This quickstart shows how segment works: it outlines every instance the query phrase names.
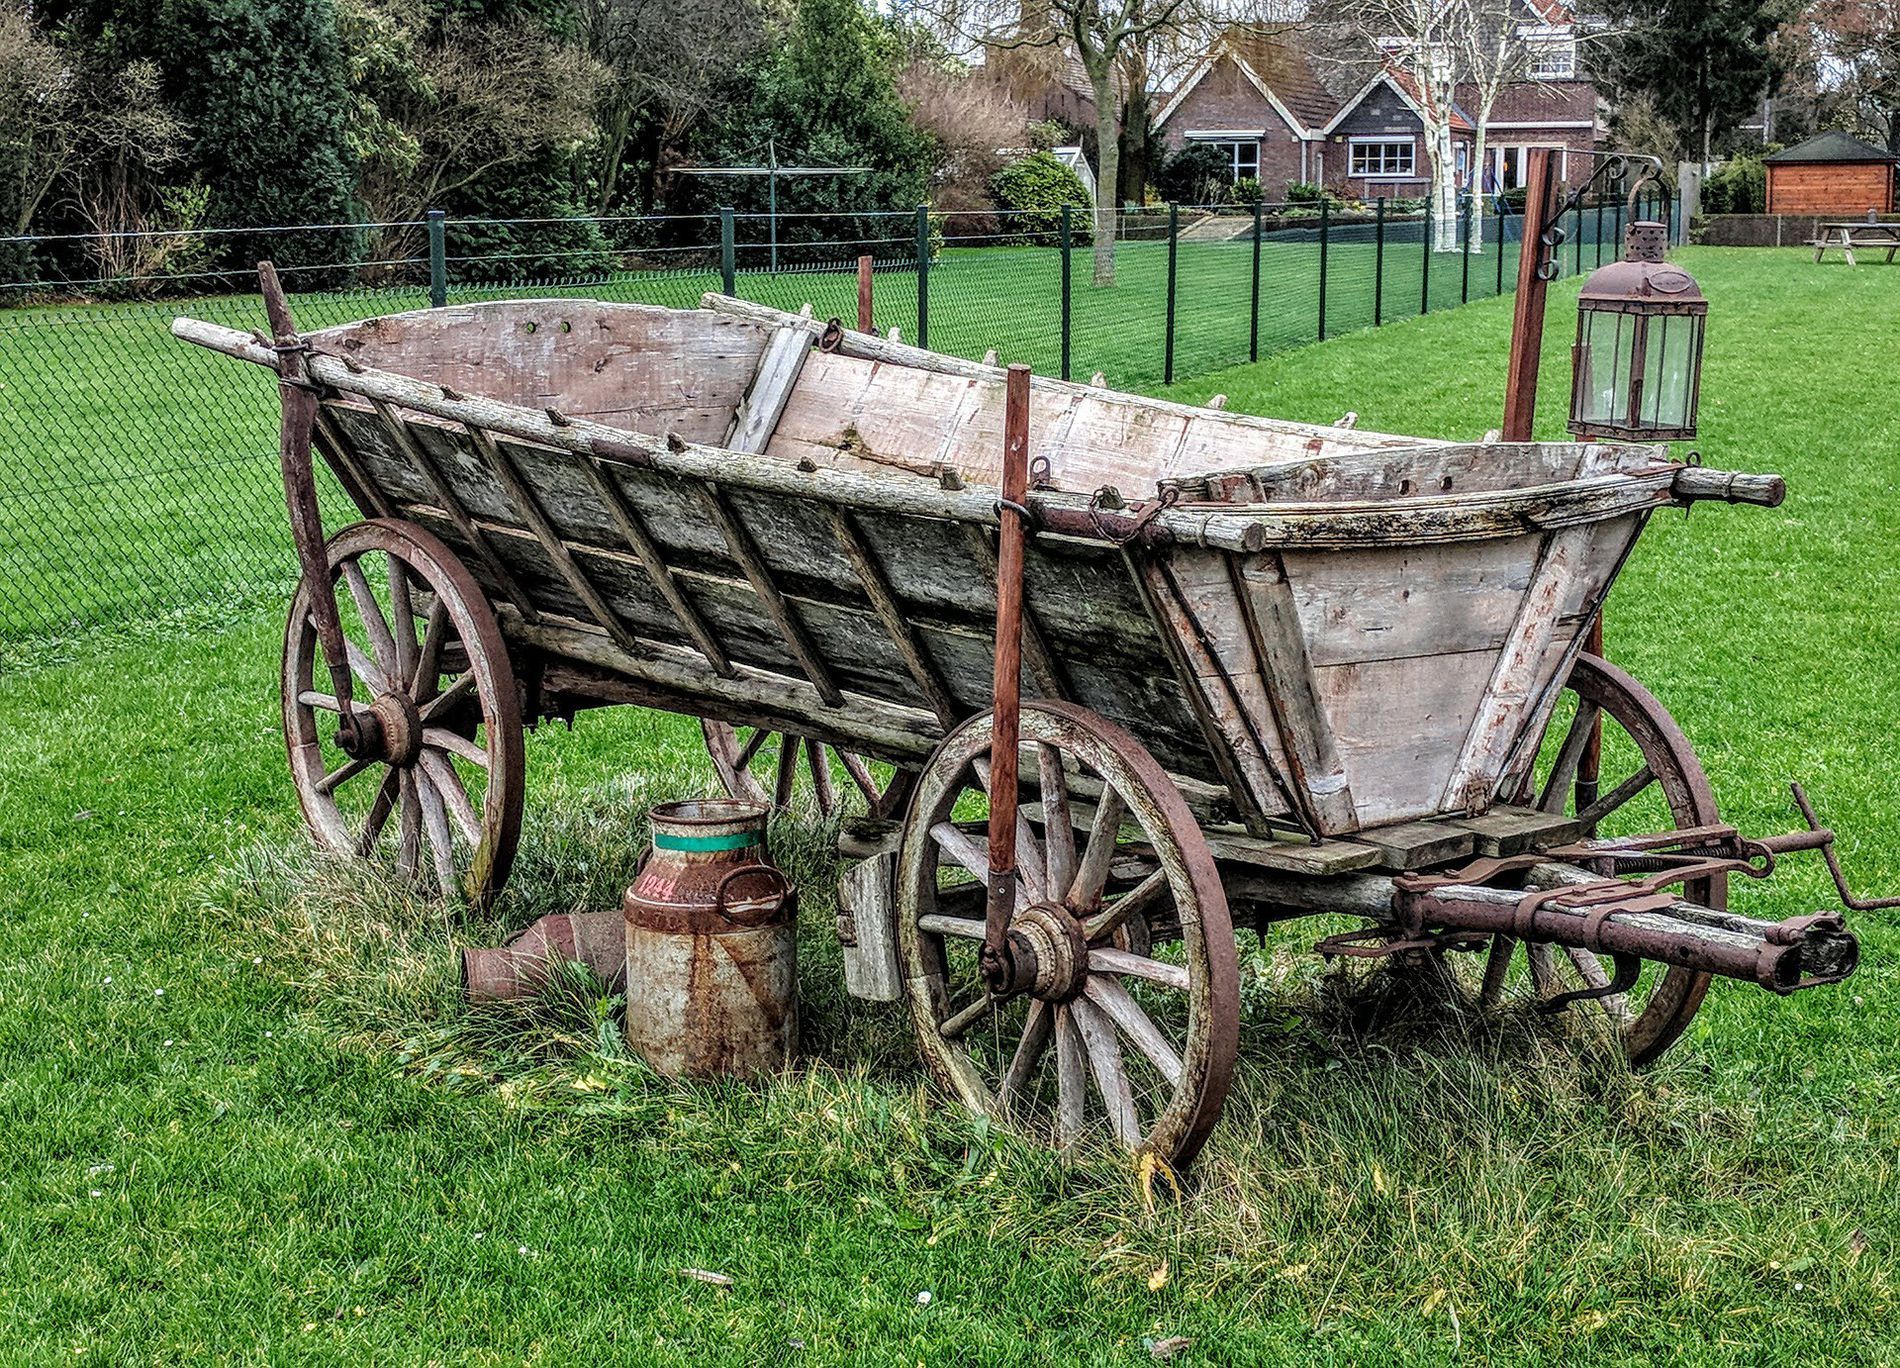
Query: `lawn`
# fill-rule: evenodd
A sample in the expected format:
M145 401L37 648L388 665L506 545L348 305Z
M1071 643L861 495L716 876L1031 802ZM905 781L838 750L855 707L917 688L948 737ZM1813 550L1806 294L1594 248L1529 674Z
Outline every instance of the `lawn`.
M304 855L274 720L277 622L240 610L216 631L169 631L61 661L49 650L0 674L0 1119L10 1143L0 1190L0 1317L20 1358L703 1362L1148 1363L1154 1343L1190 1340L1175 1362L1891 1362L1900 1244L1900 1014L1890 921L1864 915L1865 966L1851 984L1784 999L1720 984L1677 1049L1640 1076L1528 1014L1489 1030L1445 1014L1369 1024L1286 928L1249 952L1242 1071L1224 1121L1182 1196L1147 1192L1118 1157L1093 1152L1065 1165L959 1113L924 1082L900 1015L839 994L820 830L792 819L774 835L805 884L806 1068L764 1088L668 1086L603 1044L586 995L526 1021L476 1020L456 1009L450 943L497 934ZM1786 826L1785 778L1803 778L1867 890L1900 891L1891 719L1900 708L1895 413L1876 368L1840 365L1900 344L1900 272L1814 266L1797 252L1684 251L1712 301L1701 448L1712 465L1784 472L1791 494L1782 510L1709 508L1657 519L1610 601L1608 647L1672 707L1699 749L1730 819L1755 832ZM1253 412L1450 436L1497 425L1510 305L1499 300L1310 347L1175 387ZM529 841L501 917L605 903L630 876L642 803L709 783L690 722L621 709L531 738ZM1737 891L1741 910L1780 917L1828 904L1819 865L1791 859L1771 883ZM1553 296L1544 411L1552 435L1567 382L1569 291ZM681 1276L684 1267L729 1273L730 1289Z
M263 322L255 295L90 307L0 311L0 545L9 551L9 582L0 586L0 653L21 640L181 611L192 617L239 612L283 597L288 571L268 380L254 369L176 342L166 330L177 312L249 331ZM1061 254L1057 248L951 245L931 271L928 294L931 346L974 358L990 349L1048 375L1061 366ZM1330 235L1327 258L1327 331L1336 335L1384 321L1416 315L1428 289L1435 311L1495 293L1500 265L1489 224L1482 255L1425 254L1418 221L1394 221L1381 255L1366 225L1343 226ZM1159 384L1165 376L1167 244L1133 241L1120 245L1118 286L1095 290L1086 249L1072 255L1071 372L1082 380L1099 370L1123 388ZM1186 242L1178 248L1175 375L1182 378L1248 359L1253 273L1251 242ZM1319 331L1320 256L1316 229L1272 233L1260 247L1258 350L1263 356L1313 339ZM837 271L742 271L735 282L739 295L793 309L810 301L820 316L856 317L855 274ZM628 273L601 284L527 287L518 294L575 293L688 308L721 284L716 270ZM390 289L299 296L299 321L312 329L426 304L421 291ZM917 338L915 272L878 275L876 322ZM1584 265L1595 261L1595 215L1588 215ZM501 291L471 287L452 292L456 299L493 297ZM1516 245L1506 244L1503 278L1514 282ZM740 265L762 264L764 253L748 246Z

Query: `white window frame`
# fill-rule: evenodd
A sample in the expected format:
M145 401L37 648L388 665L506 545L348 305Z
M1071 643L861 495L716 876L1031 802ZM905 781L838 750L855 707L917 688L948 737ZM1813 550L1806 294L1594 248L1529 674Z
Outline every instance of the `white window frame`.
M1575 38L1565 35L1534 36L1528 43L1531 55L1527 70L1528 79L1540 81L1573 80L1577 73L1577 55Z
M1556 175L1561 181L1568 178L1568 147L1560 144L1546 143L1519 143L1496 143L1486 151L1496 190L1502 191L1521 187L1526 184L1528 151L1545 146L1557 154L1555 162ZM1508 183L1504 175L1506 155L1515 152L1513 178Z
M1349 151L1348 174L1351 178L1372 181L1393 181L1418 179L1417 142L1415 138L1395 136L1352 137L1348 141ZM1387 149L1379 155L1380 170L1370 171L1363 169L1362 154L1369 148ZM1401 147L1405 150L1405 169L1385 169L1389 150Z
M1265 130L1203 130L1189 130L1184 136L1188 142L1208 144L1223 149L1228 155L1231 183L1237 183L1243 178L1244 164L1248 159L1242 157L1243 150L1251 149L1251 172L1246 173L1246 178L1258 180L1260 176Z

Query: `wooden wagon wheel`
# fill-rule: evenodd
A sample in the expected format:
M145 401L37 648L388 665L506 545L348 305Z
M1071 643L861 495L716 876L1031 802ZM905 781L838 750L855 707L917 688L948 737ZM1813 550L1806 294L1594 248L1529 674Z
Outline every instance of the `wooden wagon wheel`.
M1720 821L1713 792L1687 738L1660 703L1627 673L1597 656L1580 655L1546 735L1526 742L1539 748L1513 799L1549 811L1583 816L1586 836L1618 836L1699 826ZM1633 1065L1657 1058L1681 1035L1700 1006L1711 979L1707 973L1645 962L1636 985L1627 991L1574 1004L1571 1010L1598 1013L1616 1034ZM1606 987L1614 970L1608 958L1583 949L1533 944L1519 957L1515 941L1499 936L1480 960L1478 996L1484 1005L1496 1004L1514 985L1544 998L1587 987ZM1682 897L1716 909L1726 908L1727 877L1719 875L1689 882L1681 889ZM1595 721L1602 721L1601 775L1594 794L1576 780Z
M808 771L816 804L822 816L828 819L839 811L842 802L833 765L834 759L863 797L871 816L889 817L901 808L915 782L915 772L897 768L889 781L881 783L870 762L862 756L796 735L763 728L737 728L725 722L701 719L703 740L723 789L729 797L770 806L779 812L791 806L801 765Z
M316 840L327 850L371 859L390 844L404 876L426 875L444 895L459 887L473 906L487 906L505 883L517 849L523 800L523 727L518 696L504 638L482 590L447 545L414 524L377 518L350 526L329 539L330 592L336 594L348 639L356 715L368 716L370 747L348 755L337 743L338 700L314 684L319 653L308 582L299 586L286 628L281 702L290 766L304 816Z
M1206 840L1172 780L1130 734L1085 709L1039 701L1021 708L1025 782L1040 790L1039 806L1026 810L1018 848L1022 887L1014 924L1039 948L1037 989L1005 1001L991 1001L979 975L987 839L970 817L982 808L993 718L974 718L947 737L919 778L903 830L898 877L898 930L903 970L923 1054L934 1075L969 1107L1064 1144L1098 1136L1185 1165L1215 1124L1227 1091L1239 1036L1237 955L1225 895Z

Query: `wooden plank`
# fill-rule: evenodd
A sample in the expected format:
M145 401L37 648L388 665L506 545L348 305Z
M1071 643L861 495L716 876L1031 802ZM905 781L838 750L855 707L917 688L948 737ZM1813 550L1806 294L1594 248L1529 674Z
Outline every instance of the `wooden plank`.
M1582 835L1582 824L1574 818L1558 813L1548 813L1532 808L1498 805L1482 816L1454 819L1454 823L1476 835L1478 854L1489 857L1509 856L1536 848L1545 848L1570 842Z
M1411 821L1377 828L1363 829L1355 834L1354 840L1371 847L1379 853L1381 865L1388 869L1403 871L1431 866L1469 855L1476 847L1478 838L1473 832L1448 823L1424 821Z
M683 630L694 643L716 673L729 677L735 672L728 655L697 608L680 588L669 564L638 513L629 504L607 472L592 458L578 458L578 463L594 487L602 505L640 561L651 582L673 612Z
M374 481L369 478L356 459L354 449L323 405L319 404L315 411L315 435L334 472L348 495L367 516L387 517L390 511L388 500Z
M1073 686L1054 651L1036 610L1029 600L1029 578L1026 574L1022 624L1022 643L1024 660L1030 672L1039 696L1063 701L1076 699ZM993 535L988 528L965 524L964 535L972 556L993 588L996 582L998 567Z
M848 934L843 953L845 986L850 995L869 1001L897 1001L903 994L896 939L895 854L882 853L849 866L839 880L838 903L841 940Z
M461 533L467 545L480 557L496 584L531 622L538 617L538 610L523 592L434 462L410 434L404 420L390 403L371 399L373 409L394 446L425 481L433 492L439 505Z
M798 379L806 359L812 353L812 336L805 327L780 326L773 334L760 362L758 371L735 417L732 429L725 442L728 449L755 454L765 451Z
M914 631L883 572L862 539L849 513L834 507L828 511L835 536L855 568L870 604L929 704L947 729L957 722L960 712L940 672Z
M512 498L517 511L573 590L616 644L631 654L644 654L645 647L599 592L550 523L543 508L506 455L483 428L471 425L466 429L473 444Z
M720 531L734 560L738 562L768 618L776 625L791 653L828 706L837 706L843 699L829 668L813 646L804 626L792 613L745 527L731 514L718 485L709 481L699 485L707 512Z
M1355 840L1325 839L1315 843L1298 831L1272 829L1263 837L1234 824L1207 824L1200 828L1211 852L1218 862L1293 873L1327 876L1373 867L1382 861L1380 850ZM1094 803L1071 799L1073 829L1085 833L1092 831L1095 821ZM1125 827L1119 853L1152 855L1152 847ZM1022 810L1037 827L1045 822L1045 812L1040 801L1025 804Z

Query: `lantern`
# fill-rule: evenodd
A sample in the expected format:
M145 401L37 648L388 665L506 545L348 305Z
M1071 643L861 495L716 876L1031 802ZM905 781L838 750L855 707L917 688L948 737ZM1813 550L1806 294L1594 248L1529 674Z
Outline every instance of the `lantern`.
M1569 431L1578 437L1627 441L1674 441L1694 437L1707 302L1691 275L1663 260L1667 231L1662 222L1632 222L1626 237L1625 259L1599 268L1586 280L1580 295L1577 341L1573 350L1574 374Z

